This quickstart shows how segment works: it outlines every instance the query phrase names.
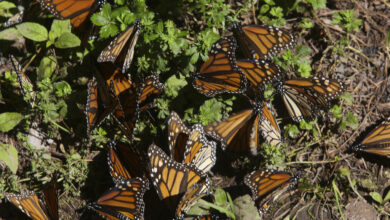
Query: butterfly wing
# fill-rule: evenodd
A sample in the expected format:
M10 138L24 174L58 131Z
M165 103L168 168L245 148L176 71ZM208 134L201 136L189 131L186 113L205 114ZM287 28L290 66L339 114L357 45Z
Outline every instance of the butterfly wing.
M207 96L211 97L221 93L241 93L245 90L246 86L246 80L244 76L239 72L238 68L235 63L235 57L234 52L236 48L236 42L234 38L230 37L220 39L212 48L209 54L209 59L202 66L200 70L199 74L195 75L193 85L199 92Z
M138 96L136 90L134 86L129 86L131 87L116 95L120 105L117 105L113 113L114 117L118 123L120 128L125 135L131 140L133 139L133 132L134 128L139 116L139 107L137 102ZM111 81L111 88L115 88L113 81Z
M27 193L19 194L20 195L15 194L5 193L5 197L13 204L17 207L28 216L32 219L37 220L50 220L50 219L49 215L36 194L33 192L25 192Z
M198 169L206 173L215 165L216 161L216 143L212 141L208 141L205 136L205 134L203 126L199 124L194 125L190 134L189 135L188 140L186 144L184 155L184 161L182 162L194 164Z
M88 208L95 211L104 217L111 219L143 219L144 211L145 203L144 205L143 195L149 188L148 179L134 178L129 180L123 180L123 182L115 187L110 189L105 193L94 203L87 205Z
M110 143L108 151L107 159L111 177L115 183L115 184L119 184L124 179L131 179L132 177L128 170L126 169L118 156L116 148L114 143Z
M83 24L87 19L90 15L92 13L97 9L99 5L97 0L81 0L83 1L75 0L38 0L42 7L48 9L53 15L62 19L70 19L72 25L76 28Z
M88 134L92 132L95 128L99 126L114 109L115 105L109 103L111 103L112 102L104 99L109 97L108 96L101 93L105 90L99 90L98 86L99 87L97 79L94 77L90 80L88 84L88 95L86 109L87 126L87 130Z
M271 106L270 103L266 103L264 102L261 115L260 124L260 129L263 136L266 142L271 145L274 146L280 145L283 141L281 133L281 131L275 118L271 110Z
M233 140L242 128L246 126L251 119L255 112L253 109L247 109L235 114L234 114L227 118L219 122L214 123L207 126L205 128L206 133L215 139L221 142L221 145L224 150L226 149L226 146L230 145ZM240 136L244 135L246 137L249 132L242 132ZM248 141L246 138L242 139L238 141ZM251 128L248 124L247 128L251 131L252 127Z
M176 112L172 111L169 116L167 121L168 127L168 141L171 157L178 162L184 161L183 160L185 148L188 138L190 131L187 127L182 121L179 116Z
M240 47L247 58L252 59L264 60L265 59L270 60L282 50L292 48L295 44L294 36L278 28L270 26L252 25L241 26L235 23L233 26L233 31L238 40Z
M378 155L390 157L390 118L388 118L384 121L367 135L358 146L353 149L356 151L362 151L368 153L376 154Z
M344 91L344 87L342 83L336 80L332 79L328 79L324 77L318 77L314 77L304 78L300 78L288 80L284 82L284 85L293 88L297 90L302 90L301 93L310 99L310 101L323 108L329 107L330 101L337 98Z
M102 51L97 60L99 62L110 62L115 63L120 62L124 62L122 70L123 74L128 70L132 61L134 54L134 50L139 34L141 26L141 22L139 18L134 25L129 27L118 36ZM128 46L129 50L123 50L127 44Z
M157 75L152 75L148 77L147 77L141 87L140 95L138 99L138 104L141 112L142 111L146 110L149 108L153 105L154 98L159 95L163 92L164 86L159 80Z
M51 219L59 219L58 211L58 207L57 186L57 178L58 177L54 176L51 182L46 187L43 191L45 203L47 207L48 211L48 212L50 215Z
M207 181L207 186L209 186L209 181L206 175L200 171L195 167L189 164L185 164L179 163L173 160L167 155L158 147L152 143L148 150L148 154L150 162L148 167L153 184L161 200L170 197L176 196L185 192L189 189L195 184L202 180Z
M181 199L176 209L175 216L176 214L176 219L183 219L184 216L200 198L201 198L208 195L208 188L210 187L205 184L207 183L203 181L194 185L187 191L185 193Z
M237 65L242 73L243 73L250 83L252 87L258 90L262 91L267 84L278 82L282 79L283 73L281 69L276 65L271 62L264 60L251 60L238 60Z

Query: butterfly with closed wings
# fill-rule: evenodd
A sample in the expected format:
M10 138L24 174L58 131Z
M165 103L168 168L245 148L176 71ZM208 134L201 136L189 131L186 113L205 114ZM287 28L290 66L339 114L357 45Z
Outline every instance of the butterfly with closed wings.
M199 124L194 125L191 130L187 128L181 120L177 113L172 111L168 119L168 139L170 150L171 155L177 162L181 162L193 164L199 169L204 172L208 172L216 163L216 143L212 141L207 140L204 130L203 126Z
M119 35L102 51L97 60L98 62L102 62L123 63L122 68L122 73L125 73L129 69L134 56L134 49L137 42L138 38L141 28L141 20L137 19L134 25L129 27Z
M271 111L270 104L259 102L253 108L244 110L238 113L232 115L222 120L222 121L211 124L205 127L206 133L216 140L220 141L223 149L228 149L234 152L240 153L245 153L249 152L253 155L257 155L257 148L259 144L259 131L261 130L263 136L266 142L274 146L282 143L282 139L280 129Z

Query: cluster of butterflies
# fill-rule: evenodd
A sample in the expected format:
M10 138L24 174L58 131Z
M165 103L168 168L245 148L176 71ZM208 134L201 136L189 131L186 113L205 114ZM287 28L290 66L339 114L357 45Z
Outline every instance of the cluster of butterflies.
M195 205L198 200L210 194L210 182L207 172L216 164L216 143L207 139L202 125L196 124L189 129L175 112L171 112L168 121L168 141L170 154L168 155L157 145L151 144L146 154L133 145L122 143L110 143L107 154L107 160L110 174L115 185L103 194L97 200L86 205L86 209L92 210L107 219L144 219L145 203L143 197L146 191L150 190L149 181L152 182L158 196L172 211L176 219L183 219L188 211ZM299 177L281 171L260 169L246 175L243 182L251 189L254 199L259 208L261 214L268 209L271 203L296 186ZM30 191L20 194L5 193L6 198L12 203L33 219L58 219L57 179L53 178L49 186L44 189L44 199L40 200L36 194ZM218 215L210 215L204 216L190 216L196 219L217 219Z
M272 111L271 103L267 102L263 97L264 90L268 84L274 85L281 96L291 118L298 122L303 119L312 119L319 110L328 108L331 101L337 98L344 90L342 83L336 80L320 77L300 78L284 80L285 74L282 69L272 62L272 57L284 49L290 49L295 43L294 36L277 28L270 26L251 25L243 26L233 24L233 36L222 38L214 45L209 53L209 60L202 65L199 73L194 76L193 86L201 93L211 97L221 93L233 93L242 94L249 98L252 108L244 110L218 122L206 127L205 131L215 139L221 141L223 148L227 148L235 152L250 152L256 156L259 143L259 131L269 145L275 146L283 142L280 129ZM243 59L236 59L236 52L244 57Z
M328 108L330 102L338 97L344 90L342 83L336 80L320 77L300 78L285 80L285 72L272 62L272 58L284 49L292 48L295 43L294 36L275 27L254 25L241 26L233 24L233 36L220 39L212 48L209 54L209 58L194 77L193 85L201 93L210 97L223 93L242 94L250 99L251 107L222 120L204 127L198 124L188 128L174 111L168 117L168 131L169 155L153 143L145 154L131 145L120 143L110 145L108 149L108 166L115 186L102 195L98 200L85 206L108 219L143 219L145 207L143 196L149 188L149 179L152 183L157 194L172 210L176 219L182 219L196 202L210 193L210 181L207 174L216 162L216 142L209 140L207 136L221 143L222 148L237 152L249 152L256 156L260 137L260 133L268 144L275 146L283 142L281 132L272 110L272 105L263 99L263 92L268 84L275 85L290 115L294 121L313 118L319 110ZM151 107L153 98L162 92L163 86L158 79L158 75L152 75L138 81L133 81L129 73L126 77L134 56L134 50L141 28L141 21L137 20L135 24L121 33L103 50L98 58L90 62L95 75L88 84L87 117L88 133L100 125L108 115L112 115L125 135L131 140L134 128L140 112ZM247 174L243 181L249 187L260 213L264 213L273 201L295 188L299 177L282 171L260 169ZM49 186L44 191L44 202L33 192L18 194L6 194L7 199L33 219L58 219L57 181L55 177ZM37 0L43 7L49 9L52 14L63 19L70 19L73 27L78 28L83 26L90 16L102 3L96 0L77 1L73 0L56 1L52 0ZM387 119L364 139L354 150L390 156L389 145L390 119ZM30 104L34 105L35 95L33 85L16 59L10 55L10 62L17 75L23 94L32 96ZM23 14L22 10L20 16L12 18L2 27L9 26L21 21ZM195 219L212 219L216 216L196 216Z

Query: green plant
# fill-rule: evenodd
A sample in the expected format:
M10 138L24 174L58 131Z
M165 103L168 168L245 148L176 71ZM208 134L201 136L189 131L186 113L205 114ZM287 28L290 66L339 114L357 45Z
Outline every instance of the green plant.
M280 66L284 69L288 69L291 68L299 73L301 77L309 77L311 74L312 68L311 70L310 59L309 54L311 54L311 50L309 47L301 45L297 45L295 49L295 54L293 54L291 50L287 50L281 55L281 59L277 58L275 58L275 63Z
M310 3L313 8L314 11L317 11L318 9L325 8L326 6L326 4L327 0L304 0L308 3Z
M274 0L265 0L263 5L260 8L258 19L265 21L267 24L279 27L285 25L286 23L284 16L283 8L279 6L277 6Z
M337 13L333 14L333 18L332 23L333 24L340 26L342 28L343 28L349 33L352 31L358 31L361 25L362 25L362 21L361 19L357 19L354 15L354 10L341 10Z

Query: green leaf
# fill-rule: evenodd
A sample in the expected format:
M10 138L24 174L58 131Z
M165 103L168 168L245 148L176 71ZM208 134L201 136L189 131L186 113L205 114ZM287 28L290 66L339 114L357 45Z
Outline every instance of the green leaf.
M5 145L7 144L0 143L0 161L3 161L10 169L13 174L16 174L18 166L18 153L15 147L10 145Z
M13 14L9 12L10 10L8 9L16 8L16 5L14 3L7 1L1 1L0 4L0 16L5 17L11 17L12 15Z
M22 114L15 112L6 112L1 114L0 115L0 131L5 132L7 132L11 130L18 124L19 124L22 119L24 119L24 117Z
M315 12L316 11L319 9L327 7L326 6L326 0L306 0L307 2L311 4Z
M110 23L110 20L103 16L99 14L95 14L91 16L91 20L93 23L94 24L98 26L102 26L106 25Z
M389 200L390 198L390 190L389 190L386 195L384 199L382 200L385 202Z
M346 121L346 125L353 129L354 130L356 130L357 129L359 125L357 117L351 112L348 112L347 115Z
M340 98L345 101L346 104L348 105L352 105L354 100L354 99L351 93L347 92L343 93L345 94L340 95Z
M75 47L80 46L81 42L79 38L75 35L72 33L70 33L66 32L68 33L63 33L57 40L54 45L55 45L55 47L62 49Z
M287 133L290 138L294 138L299 134L299 130L297 126L295 125L288 124L285 128L285 129Z
M40 65L37 72L38 80L40 81L47 78L50 78L56 67L57 63L57 62L54 56L43 57L40 63Z
M56 88L56 93L57 97L60 97L68 95L72 92L71 86L66 82L65 81L62 81L54 83L54 88Z
M382 197L379 193L375 192L370 192L369 194L373 200L379 203L379 205L380 203L381 205L383 200Z
M35 41L40 42L44 41L48 39L48 32L45 27L37 23L29 22L26 22L16 25L17 30L25 37L31 40Z
M228 201L227 198L226 193L222 188L218 187L215 192L214 194L215 202L216 204L220 206L224 206L227 202Z
M55 20L53 21L49 35L53 38L53 40L59 37L64 33L70 33L71 31L71 24L69 19L65 20Z
M2 31L0 31L0 40L4 40L15 41L23 37L17 29L13 27L9 28L8 28Z

